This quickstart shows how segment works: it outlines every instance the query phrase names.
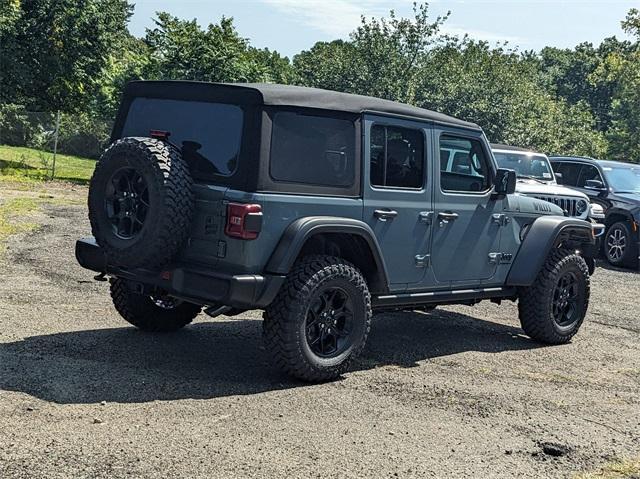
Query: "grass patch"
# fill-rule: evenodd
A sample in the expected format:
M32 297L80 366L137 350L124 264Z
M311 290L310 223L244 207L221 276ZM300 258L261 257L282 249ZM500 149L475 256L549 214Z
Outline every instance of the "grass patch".
M0 204L0 256L4 251L4 241L11 235L19 233L31 231L37 227L35 223L24 221L23 217L38 209L40 203L37 199L31 198L14 198L6 201Z
M39 181L50 179L53 160L53 154L45 151L23 147L17 147L0 145L0 178L9 177L18 181ZM56 158L56 166L55 179L83 184L88 184L95 167L95 160L70 155L58 154Z
M583 473L575 476L575 479L628 479L640 477L640 458L636 459L630 460L616 460L608 463L603 466L596 472Z

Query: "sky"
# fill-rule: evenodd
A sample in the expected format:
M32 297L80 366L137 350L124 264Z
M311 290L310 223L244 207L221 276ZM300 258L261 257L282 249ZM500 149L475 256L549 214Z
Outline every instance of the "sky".
M347 37L359 24L361 15L380 17L393 8L399 16L411 16L413 0L240 0L232 1L210 0L132 0L135 5L134 15L128 28L135 36L143 36L146 28L152 28L155 11L166 11L182 19L196 19L203 26L218 22L222 16L232 17L240 35L250 40L252 45L259 48L268 47L290 57L302 50L309 49L316 41L327 41ZM452 12L444 27L445 33L462 35L466 33L476 39L486 40L492 43L507 41L521 50L539 50L545 46L570 48L586 40L595 44L607 37L629 38L621 31L620 23L632 7L640 8L640 1L616 0L607 1L579 0L431 0L429 4L432 18Z

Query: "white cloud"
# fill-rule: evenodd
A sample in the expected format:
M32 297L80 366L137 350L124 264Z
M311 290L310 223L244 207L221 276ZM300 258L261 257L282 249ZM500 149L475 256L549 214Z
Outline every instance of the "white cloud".
M441 29L441 33L463 37L465 34L476 40L484 40L491 43L500 42L509 42L513 47L527 41L523 38L514 36L502 35L496 32L474 29L470 29L446 22Z
M359 26L362 15L369 17L373 16L378 17L387 16L390 9L401 10L411 8L413 2L409 0L259 0L274 8L282 14L308 27L324 34L328 38L345 38ZM461 36L467 34L472 38L479 40L485 40L493 43L507 41L514 46L527 42L523 39L518 37L501 35L495 32L475 29L470 29L454 24L448 20L442 27L442 33ZM431 0L431 3L438 3L437 0Z
M358 1L346 0L261 0L266 4L270 5L287 16L299 19L302 24L321 32L330 37L337 37L344 38L360 24L361 15L370 16L384 16L392 7L389 1L385 2L381 0L362 0Z

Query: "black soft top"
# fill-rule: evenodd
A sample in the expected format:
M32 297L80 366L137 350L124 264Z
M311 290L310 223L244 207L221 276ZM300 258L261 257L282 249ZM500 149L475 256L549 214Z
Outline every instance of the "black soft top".
M225 98L229 101L234 101L272 106L285 106L321 109L360 114L366 112L390 114L433 121L466 128L481 129L478 125L443 114L401 103L372 97L344 93L314 88L287 85L254 83L211 83L187 81L136 81L128 84L125 93L125 97L181 98L191 100L214 101L218 98Z

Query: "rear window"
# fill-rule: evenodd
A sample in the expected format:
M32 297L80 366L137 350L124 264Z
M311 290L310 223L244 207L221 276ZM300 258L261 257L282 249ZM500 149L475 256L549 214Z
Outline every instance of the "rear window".
M182 149L183 156L190 166L196 177L199 173L205 175L215 174L229 177L237 168L241 142L243 121L243 110L235 105L216 103L147 98L136 98L131 103L121 136L149 136L151 129L170 132L169 141Z
M276 181L339 187L348 187L353 185L355 177L355 127L353 122L348 120L281 111L274 114L271 140L270 175Z

